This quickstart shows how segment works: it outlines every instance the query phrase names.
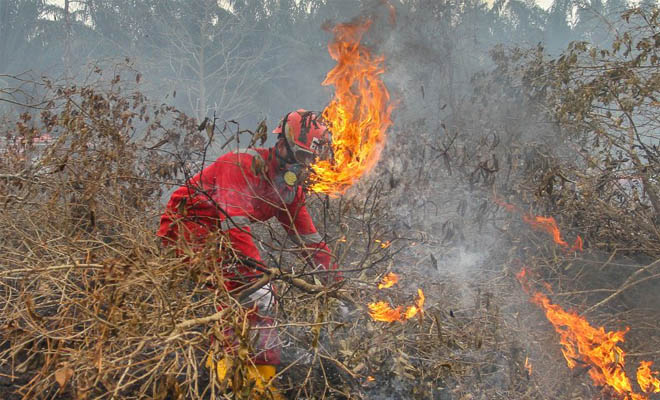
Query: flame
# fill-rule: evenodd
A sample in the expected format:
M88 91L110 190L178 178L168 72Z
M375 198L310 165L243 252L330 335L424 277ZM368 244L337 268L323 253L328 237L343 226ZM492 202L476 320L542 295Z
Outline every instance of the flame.
M422 311L424 302L425 302L425 297L422 290L418 288L418 297L415 303L415 305L409 306L406 310L404 314L404 319L408 319L412 318L420 312Z
M403 307L399 306L393 309L387 302L381 301L368 304L369 313L373 320L377 321L386 322L405 321L412 318L423 310L423 306L425 301L425 297L422 290L418 288L418 297L414 305L408 306L402 314Z
M552 236L555 243L570 251L582 251L583 242L580 236L577 237L572 247L561 238L561 234L557 224L553 217L548 217L524 215L523 220L532 226L532 228L549 233Z
M399 276L394 273L390 272L384 276L381 282L378 286L378 289L390 288L391 287L398 282L398 277Z
M529 287L528 279L527 277L528 273L526 268L522 268L516 275L516 277L525 292L529 294Z
M572 246L562 239L560 231L555 219L551 217L535 216L530 214L526 214L514 205L507 203L495 196L494 201L496 203L510 212L514 212L522 214L522 220L531 225L533 229L546 232L552 236L554 242L563 248L568 251L583 251L583 239L578 234Z
M629 329L628 327L621 331L606 331L603 326L596 328L590 325L588 321L574 312L567 312L558 305L552 303L546 295L540 292L534 292L530 300L543 309L547 318L560 336L560 343L562 347L562 352L569 368L573 369L579 364L589 366L588 374L596 385L609 386L625 400L644 400L648 397L634 392L631 382L624 369L625 363L625 353L618 344L624 342L624 337ZM650 370L651 363L643 361L637 372L637 381L640 387L644 392L648 392L652 389L656 392L660 392L660 381L653 376L659 374ZM531 291L527 270L523 268L516 276L527 293Z
M624 338L629 329L628 327L621 331L607 331L602 327L595 328L584 318L573 312L568 312L558 305L552 303L545 294L532 290L529 280L529 272L523 267L516 276L525 292L531 295L531 301L543 309L547 318L560 336L561 350L569 368L573 369L579 364L587 366L589 375L595 384L601 386L609 386L625 400L647 400L647 396L635 392L625 370L625 353L618 344L624 342ZM547 232L553 237L553 241L568 251L582 251L583 240L578 235L572 247L562 239L560 231L554 218L535 216L524 214L522 219L536 229ZM642 361L637 371L637 382L644 393L660 393L660 380L655 377L659 374L650 370L651 362ZM496 202L512 212L520 212L517 208L496 198ZM545 282L540 282L547 292L552 293L552 286ZM531 375L531 364L528 370ZM525 368L528 362L526 358Z
M313 172L309 188L315 192L331 194L342 194L355 182L375 165L378 160L386 139L385 132L392 123L390 117L392 108L389 104L389 93L380 76L384 71L384 56L372 56L369 50L360 43L363 36L369 28L371 21L358 23L339 24L331 28L335 38L328 45L329 54L338 64L328 72L322 84L326 86L334 85L335 91L333 99L323 112L324 117L333 133L332 142L334 161L320 160L312 165Z
M641 361L637 371L637 380L642 390L647 393L651 392L656 393L660 393L660 380L653 375L657 376L660 373L656 372L652 372L650 368L653 362L647 361Z
M604 327L596 328L592 327L585 319L572 312L566 312L560 306L551 303L549 299L541 293L536 293L531 300L545 310L546 316L560 336L560 342L563 348L562 352L570 369L575 368L579 360L593 367L589 369L589 374L595 383L599 385L608 385L620 394L632 392L632 388L623 368L625 353L617 344L624 341L624 336L628 329L621 331L605 331Z
M524 366L529 376L533 375L532 374L532 366L531 362L530 362L528 357L526 357L525 360Z
M379 244L381 248L385 249L391 246L391 242L389 240L383 241L376 239L375 242Z
M383 301L368 304L369 313L373 320L377 321L386 322L392 322L397 321L401 319L401 312L402 306L392 309L388 303Z

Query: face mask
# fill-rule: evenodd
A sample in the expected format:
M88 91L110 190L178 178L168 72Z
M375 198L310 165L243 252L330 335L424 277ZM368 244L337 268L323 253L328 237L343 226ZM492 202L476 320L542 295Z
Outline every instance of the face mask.
M285 184L291 187L295 187L302 183L303 168L301 164L287 164L283 173L283 179Z
M283 171L277 174L275 178L275 183L279 193L286 204L290 204L294 199L298 189L298 186L304 183L305 175L305 168L300 164L290 164L288 163L284 165Z

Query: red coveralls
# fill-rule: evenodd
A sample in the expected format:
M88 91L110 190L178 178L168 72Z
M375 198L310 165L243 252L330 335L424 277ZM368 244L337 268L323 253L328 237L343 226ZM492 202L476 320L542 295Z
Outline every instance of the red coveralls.
M315 264L328 270L331 260L330 251L317 231L305 206L305 194L301 186L287 192L279 189L272 182L276 182L277 162L272 149L257 148L228 153L220 157L172 194L165 212L161 217L158 234L167 245L175 242L181 235L180 229L184 230L182 238L191 243L203 243L210 232L219 230L227 234L234 250L248 257L261 261L261 256L252 239L249 222L264 221L276 217L294 242L303 245L311 254ZM279 364L281 347L275 329L260 329L260 337L254 357L255 364ZM223 269L224 285L230 291L248 283L262 273L250 267L229 262ZM257 313L249 313L252 326L273 327L273 319ZM268 179L255 170L255 165L267 166ZM225 213L232 217L230 222Z

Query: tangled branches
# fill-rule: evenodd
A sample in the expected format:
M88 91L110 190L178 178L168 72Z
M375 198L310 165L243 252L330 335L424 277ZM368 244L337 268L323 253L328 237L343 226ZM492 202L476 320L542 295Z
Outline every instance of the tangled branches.
M0 230L0 293L2 297L0 363L3 391L19 398L167 398L200 398L223 394L223 385L204 364L210 352L210 337L232 328L243 351L236 352L239 362L233 384L235 397L249 397L251 392L244 368L258 332L245 330L246 312L221 286L222 273L216 262L217 249L230 246L221 232L209 239L215 244L191 256L162 249L154 234L165 188L181 184L204 165L219 136L238 138L244 131L209 123L202 125L171 107L150 105L139 92L120 88L129 86L118 74L108 83L83 86L57 85L48 81L36 83L50 100L30 107L13 124L4 126L0 170L0 201L4 209ZM376 266L387 264L403 240L394 239L391 249L378 245L392 234L379 205L381 195L378 183L362 195L331 202L323 198L311 199L311 209L344 272L350 274L344 283L325 286L305 266L305 260L286 244L286 235L281 228L264 223L254 227L256 241L269 255L263 282L274 284L279 303L275 314L289 355L278 379L284 391L300 397L314 393L331 392L349 397L361 379L354 360L337 356L338 343L327 336L330 331L335 339L367 319L363 298L354 299L353 274L368 287L377 280Z

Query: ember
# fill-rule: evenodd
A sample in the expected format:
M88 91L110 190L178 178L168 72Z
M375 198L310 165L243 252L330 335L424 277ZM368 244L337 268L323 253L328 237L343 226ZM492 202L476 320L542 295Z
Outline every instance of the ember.
M334 161L319 160L313 166L310 189L315 192L331 194L341 194L376 164L385 143L385 132L391 124L390 114L393 108L389 104L389 93L380 76L384 71L382 56L373 56L360 42L370 25L370 20L362 23L339 24L333 28L334 40L328 45L328 51L337 64L326 76L323 86L335 86L334 98L322 113L333 133L333 143Z

